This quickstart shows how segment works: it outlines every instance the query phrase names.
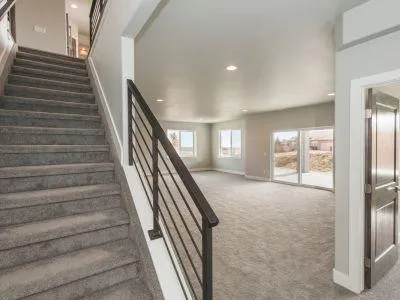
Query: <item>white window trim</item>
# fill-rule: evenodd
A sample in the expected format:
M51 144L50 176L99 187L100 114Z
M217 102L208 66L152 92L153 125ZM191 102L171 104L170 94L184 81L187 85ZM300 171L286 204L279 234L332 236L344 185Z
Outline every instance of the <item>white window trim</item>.
M179 133L179 149L181 149L181 141L182 141L181 137L181 133L184 132L189 132L193 133L193 155L183 155L181 154L181 150L179 150L178 155L182 158L196 158L197 156L197 135L195 130L188 130L172 129L168 129L167 132L167 136L169 140L169 136L168 132L171 131L178 131Z
M221 159L234 159L241 160L243 157L243 142L242 137L243 139L242 133L243 133L242 129L238 128L240 129L220 129L219 132L219 140L218 157ZM221 133L224 131L230 131L231 141L231 147L230 145L231 151L231 155L227 156L223 156L221 153L221 145L222 147L221 138ZM236 156L232 155L232 148L233 150L232 143L232 132L234 131L240 131L240 147L241 151L240 152L240 156Z

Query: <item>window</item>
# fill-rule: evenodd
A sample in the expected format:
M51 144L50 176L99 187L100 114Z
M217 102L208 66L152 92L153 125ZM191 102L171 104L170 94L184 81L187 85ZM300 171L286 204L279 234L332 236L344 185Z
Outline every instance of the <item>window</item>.
M223 130L221 131L220 132L220 157L226 157L241 158L241 153L242 149L241 144L241 130Z
M196 156L195 145L195 132L193 131L181 130L168 130L167 135L173 146L178 154L182 157L194 157Z

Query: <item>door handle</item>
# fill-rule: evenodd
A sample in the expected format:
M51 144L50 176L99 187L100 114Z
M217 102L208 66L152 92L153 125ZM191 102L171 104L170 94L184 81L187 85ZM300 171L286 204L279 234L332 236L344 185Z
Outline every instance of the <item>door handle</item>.
M392 191L399 192L400 188L400 186L391 186L393 187L388 187L387 189L388 191Z

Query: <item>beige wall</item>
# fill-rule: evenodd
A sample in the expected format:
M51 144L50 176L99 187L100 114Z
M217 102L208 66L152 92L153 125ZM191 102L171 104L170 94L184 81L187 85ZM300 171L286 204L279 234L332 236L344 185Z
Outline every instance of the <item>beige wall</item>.
M246 147L245 172L246 176L251 176L270 179L270 174L271 140L271 136L274 131L314 127L330 126L334 126L334 102L323 104L296 108L279 111L270 112L248 116L246 119L246 137L245 141Z
M20 45L37 49L62 54L66 54L66 21L65 0L19 0L16 4L16 35L17 43ZM36 25L46 29L46 33L41 33L34 31L34 26Z
M246 127L246 123L244 119L240 119L227 122L217 123L212 125L211 137L212 155L212 160L213 168L221 170L244 174L245 166L246 149L245 145ZM220 131L226 129L242 129L242 158L223 158L219 157L219 135Z
M182 158L185 164L188 168L192 170L201 169L211 169L212 167L211 142L210 144L211 132L211 125L209 124L192 123L180 122L168 122L165 121L160 123L166 133L168 129L183 130L192 130L196 132L196 147L197 153L196 157L190 158Z

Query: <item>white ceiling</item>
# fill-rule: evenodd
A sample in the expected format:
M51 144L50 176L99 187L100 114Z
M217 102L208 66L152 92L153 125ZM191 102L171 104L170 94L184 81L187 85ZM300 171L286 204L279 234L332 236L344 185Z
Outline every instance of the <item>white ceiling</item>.
M203 122L216 122L233 119L243 115L242 109L249 109L248 113L274 110L325 102L332 100L326 95L334 89L334 43L333 32L335 19L342 12L367 0L217 0L190 1L186 0L169 0L145 31L136 41L135 52L135 81L151 107L158 117L165 120ZM225 67L232 64L238 66L238 70L234 72L225 71ZM165 102L155 102L159 98L165 99Z
M74 23L78 26L80 34L88 36L89 34L89 17L92 0L67 0L65 1L66 5L66 13L68 13L70 22ZM75 4L79 7L75 9L70 6L70 5Z

